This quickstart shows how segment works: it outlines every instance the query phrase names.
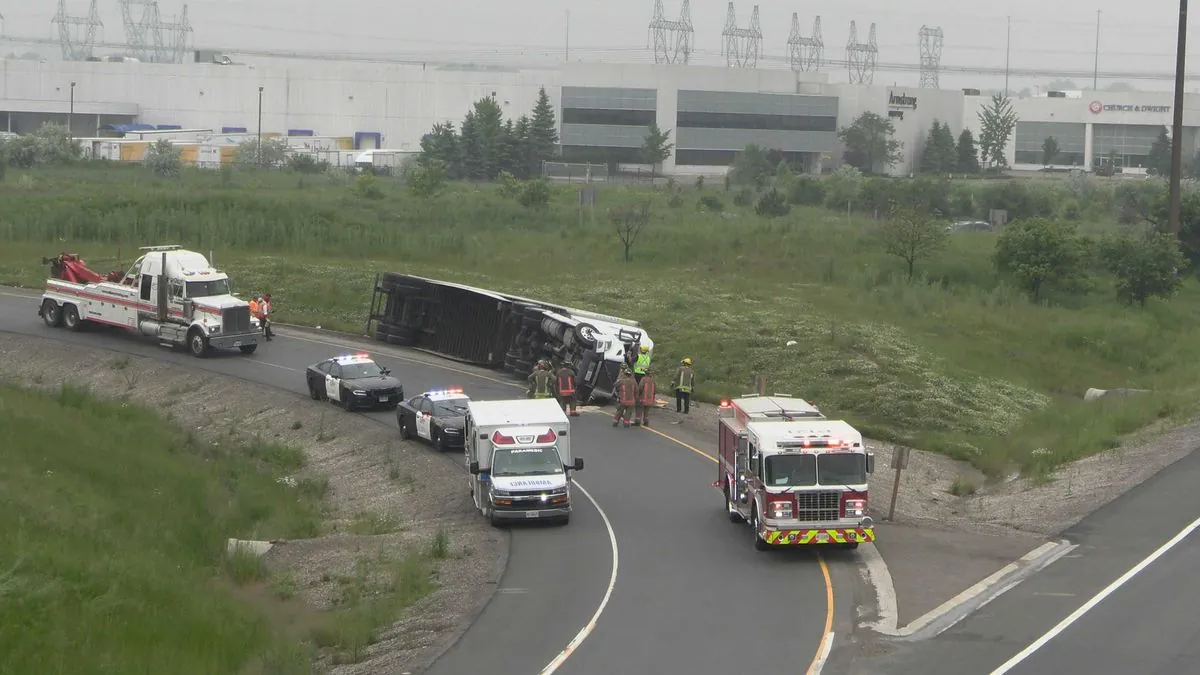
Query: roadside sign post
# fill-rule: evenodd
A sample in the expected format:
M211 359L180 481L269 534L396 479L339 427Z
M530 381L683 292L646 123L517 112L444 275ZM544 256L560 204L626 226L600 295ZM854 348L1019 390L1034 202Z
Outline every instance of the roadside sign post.
M759 396L766 396L766 385L765 376L761 375L756 375L756 390Z
M901 471L907 468L910 448L896 446L892 452L891 467L895 472L894 482L887 519L889 522L894 521L894 517L901 477Z

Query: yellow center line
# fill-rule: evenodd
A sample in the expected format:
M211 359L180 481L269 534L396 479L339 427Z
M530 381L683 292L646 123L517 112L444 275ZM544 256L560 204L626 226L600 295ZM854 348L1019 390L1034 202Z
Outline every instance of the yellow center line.
M807 675L815 675L820 672L820 668L827 656L827 650L831 648L829 642L832 638L832 634L835 606L834 591L829 568L823 556L818 552L818 560L825 584L826 594L826 615L823 635L816 654L806 671Z

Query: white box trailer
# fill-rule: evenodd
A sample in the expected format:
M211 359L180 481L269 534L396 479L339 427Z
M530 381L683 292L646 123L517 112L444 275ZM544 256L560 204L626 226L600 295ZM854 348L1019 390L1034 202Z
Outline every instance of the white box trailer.
M583 459L572 457L569 419L555 399L522 399L493 401L469 401L465 426L465 453L471 494L476 508L495 525L516 520L548 520L568 524L572 510L571 495L572 472L584 469Z

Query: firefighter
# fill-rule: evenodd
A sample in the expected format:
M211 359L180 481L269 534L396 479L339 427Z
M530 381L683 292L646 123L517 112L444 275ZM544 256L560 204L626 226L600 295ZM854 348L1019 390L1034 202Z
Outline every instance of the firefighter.
M647 369L641 380L637 385L637 407L635 411L635 419L634 424L649 427L648 415L648 411L656 402L656 387L652 370Z
M640 382L646 371L650 367L651 359L650 351L648 345L641 345L639 351L633 370L636 381Z
M629 368L624 368L614 387L614 392L616 400L616 412L612 426L617 427L622 421L627 429L630 425L630 416L634 411L636 404L636 383Z
M259 299L258 310L258 316L260 323L263 326L265 338L268 342L273 339L273 333L269 316L272 310L271 303L271 295L267 293Z
M556 389L557 399L565 412L569 411L569 416L579 416L580 414L577 409L576 391L575 384L575 371L569 364L564 362L557 371L556 376Z
M689 356L681 360L681 364L677 372L673 383L676 401L676 408L678 413L686 414L690 414L690 396L693 390L694 384L694 374L692 366L692 360Z
M528 398L549 398L553 396L554 379L548 365L543 358L537 365L529 377Z

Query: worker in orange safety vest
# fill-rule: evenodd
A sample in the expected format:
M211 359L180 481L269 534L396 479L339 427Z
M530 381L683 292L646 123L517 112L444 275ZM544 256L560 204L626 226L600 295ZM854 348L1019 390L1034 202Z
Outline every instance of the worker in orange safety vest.
M556 396L565 413L569 410L569 416L580 416L577 407L575 377L575 373L573 368L568 363L564 362L558 370L556 374Z
M648 415L648 411L656 402L656 391L655 382L651 369L646 369L641 379L637 384L637 395L634 424L649 427Z
M259 303L256 295L250 299L248 303L251 315L256 318L258 318L259 312Z
M624 368L614 387L614 391L616 402L616 412L612 426L617 427L622 421L627 429L630 425L630 415L634 412L636 404L636 383L629 368Z

